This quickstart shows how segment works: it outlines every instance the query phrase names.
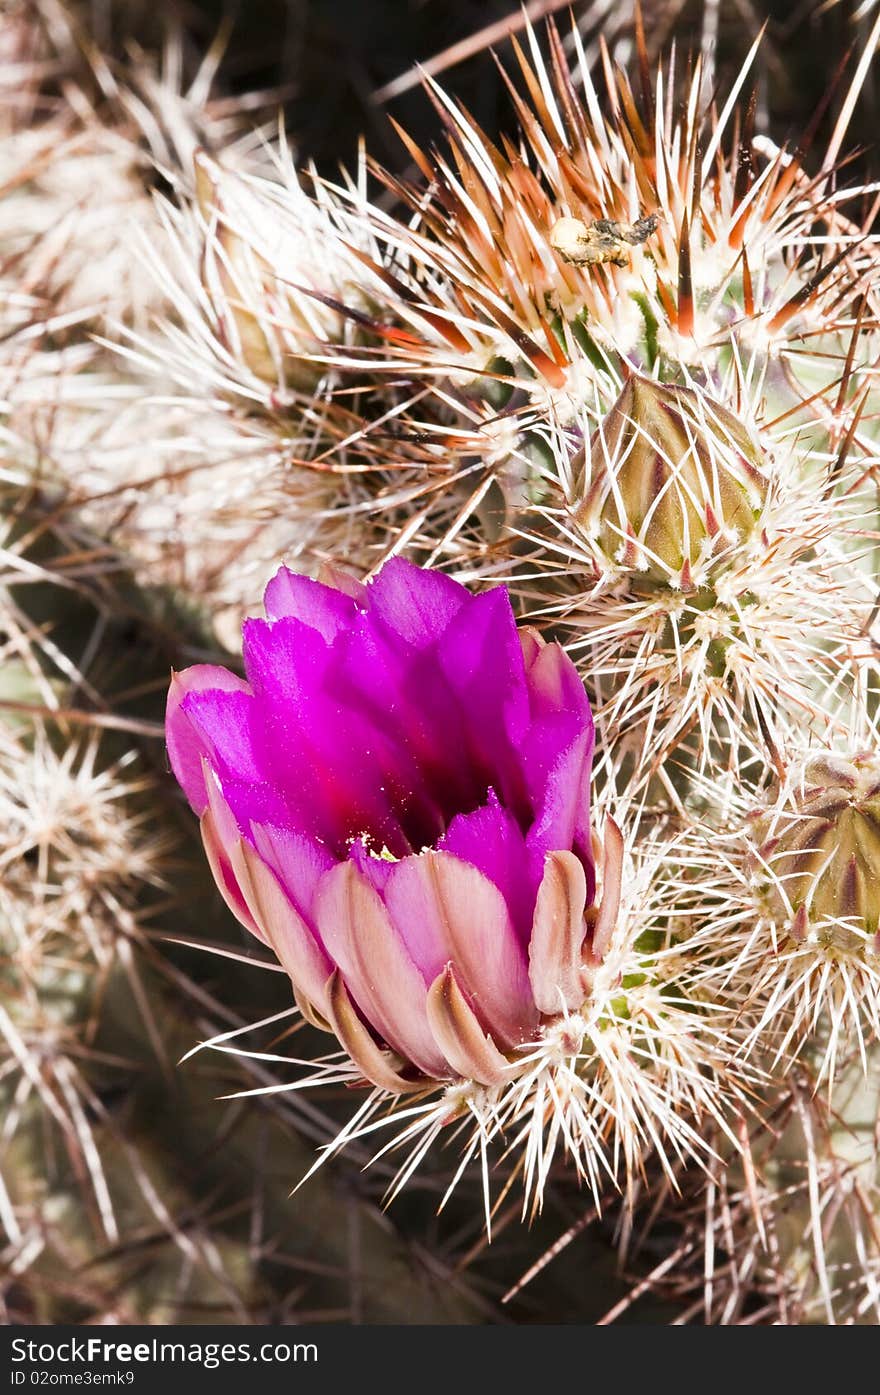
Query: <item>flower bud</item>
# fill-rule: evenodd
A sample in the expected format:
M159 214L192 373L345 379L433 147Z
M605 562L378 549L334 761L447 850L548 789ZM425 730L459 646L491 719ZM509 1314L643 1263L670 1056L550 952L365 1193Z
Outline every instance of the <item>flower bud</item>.
M742 424L730 412L701 392L632 375L588 444L588 489L577 515L610 564L686 590L701 581L709 564L727 547L755 533L767 490L758 451Z
M767 875L766 902L770 915L797 941L809 940L833 951L880 951L880 757L872 753L859 753L848 759L826 754L812 758L805 766L787 802L782 807L752 816L751 833L755 848L750 857L752 871L759 882Z

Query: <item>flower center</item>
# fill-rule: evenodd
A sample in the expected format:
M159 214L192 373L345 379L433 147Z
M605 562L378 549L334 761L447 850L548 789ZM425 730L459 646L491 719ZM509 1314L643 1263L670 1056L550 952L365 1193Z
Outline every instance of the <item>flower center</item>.
M355 842L361 842L370 856L378 860L391 861L438 846L456 816L470 814L487 805L492 786L487 778L477 780L468 788L449 787L427 778L419 788L390 787L387 781L377 787L378 797L371 812L360 807L347 810L343 818L348 846Z

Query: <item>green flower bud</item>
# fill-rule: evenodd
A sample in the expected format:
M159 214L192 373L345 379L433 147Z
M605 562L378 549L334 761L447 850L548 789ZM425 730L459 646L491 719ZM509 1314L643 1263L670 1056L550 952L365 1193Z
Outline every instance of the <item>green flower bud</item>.
M752 871L762 886L767 912L798 941L812 941L834 952L880 952L880 755L860 752L849 759L823 754L808 761L787 802L779 808L751 816L751 836L756 847L750 856Z
M589 485L577 517L611 565L687 590L702 583L708 570L730 546L756 533L767 489L759 452L743 425L729 411L701 392L632 375L590 442L587 458Z

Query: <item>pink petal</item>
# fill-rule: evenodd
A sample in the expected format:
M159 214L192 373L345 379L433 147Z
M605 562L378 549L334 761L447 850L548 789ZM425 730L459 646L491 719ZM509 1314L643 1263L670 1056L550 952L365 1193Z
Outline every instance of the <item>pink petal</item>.
M172 769L194 811L200 816L207 806L208 801L202 769L203 758L209 754L209 743L181 709L181 704L190 693L204 691L249 692L248 683L223 667L212 665L196 665L178 673L173 673L166 705L166 743Z
M513 815L499 804L494 792L490 790L487 804L469 812L456 815L438 846L438 851L444 851L475 867L491 880L504 895L520 942L526 947L530 938L535 899L543 868L543 859L529 854L521 828Z
M464 732L471 766L484 771L487 783L494 786L505 805L526 820L529 815L529 801L519 755L529 725L530 706L522 652L509 597L502 587L475 597L456 615L436 644L436 661L456 694L464 717Z
M252 823L250 829L251 840L261 858L274 872L294 907L309 925L314 925L314 899L319 880L337 861L325 845L304 833L295 832L268 824Z
M543 853L561 848L573 848L582 857L587 871L589 896L594 888L590 832L590 772L594 741L594 728L588 698L574 665L558 644L551 643L532 651L527 673L532 719L522 754L534 811L534 823L528 837L529 847Z
M326 1018L325 987L333 966L302 918L294 908L275 876L252 847L240 837L231 851L231 862L239 885L249 908L266 941L288 973L298 992Z
M226 780L230 779L244 785L260 786L272 784L271 752L266 752L262 724L262 715L254 695L246 684L233 690L207 689L187 692L181 703L180 713L191 725L210 764Z
M427 852L401 860L394 868L385 891L385 901L394 921L427 982L433 982L448 962L453 963L458 981L484 1026L501 1046L511 1046L528 1039L539 1018L531 994L524 953L518 941L504 897L495 885L477 869L446 852Z
M467 589L441 572L422 569L397 556L387 561L367 588L370 614L382 621L397 635L416 647L433 644L464 605L472 603L473 598Z
M316 913L319 931L325 948L339 966L355 1002L381 1037L404 1057L432 1078L442 1078L448 1073L444 1059L437 1048L428 1024L425 1005L426 985L375 890L363 878L352 863L339 864L324 876L316 894Z
M220 894L233 915L257 938L266 943L265 938L252 916L236 879L222 841L217 831L216 824L212 811L208 807L202 816L200 823L202 838L209 866Z
M352 597L337 589L293 572L283 566L269 582L264 593L264 607L270 622L291 616L320 633L327 643L331 643L339 631L346 629L360 609Z

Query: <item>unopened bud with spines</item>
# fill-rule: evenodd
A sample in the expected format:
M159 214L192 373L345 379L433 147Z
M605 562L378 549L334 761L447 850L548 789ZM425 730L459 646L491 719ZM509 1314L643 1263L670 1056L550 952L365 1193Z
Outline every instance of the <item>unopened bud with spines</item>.
M612 569L642 574L651 580L688 591L703 582L710 569L737 543L753 536L758 529L768 487L759 452L744 426L728 410L700 391L658 382L633 374L592 437L585 453L587 489L576 516Z
M753 815L750 829L753 847L749 860L767 912L797 942L813 942L831 952L880 954L880 754L860 752L848 759L824 753L806 763L788 798L773 810Z

